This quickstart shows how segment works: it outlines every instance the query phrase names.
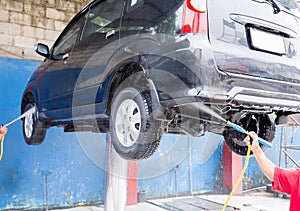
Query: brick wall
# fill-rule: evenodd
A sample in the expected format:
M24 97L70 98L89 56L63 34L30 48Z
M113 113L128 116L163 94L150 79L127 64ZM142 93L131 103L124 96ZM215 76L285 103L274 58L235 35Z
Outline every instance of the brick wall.
M42 42L51 46L62 30L74 15L83 8L83 7L92 0L0 0L0 57L4 57L26 59L39 60L43 59L42 57L37 55L34 51L35 47L38 42Z

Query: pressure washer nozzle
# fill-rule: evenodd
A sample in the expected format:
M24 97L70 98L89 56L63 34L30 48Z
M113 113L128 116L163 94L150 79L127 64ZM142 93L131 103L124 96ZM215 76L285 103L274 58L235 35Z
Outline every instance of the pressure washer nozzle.
M245 129L240 126L229 121L228 120L227 124L237 131L245 134L249 134L248 133Z
M249 133L246 130L240 126L229 121L227 121L226 124L233 128L235 130L242 133L247 134ZM268 142L265 140L259 137L258 138L258 142L268 147L269 148L271 148L272 147L272 143Z

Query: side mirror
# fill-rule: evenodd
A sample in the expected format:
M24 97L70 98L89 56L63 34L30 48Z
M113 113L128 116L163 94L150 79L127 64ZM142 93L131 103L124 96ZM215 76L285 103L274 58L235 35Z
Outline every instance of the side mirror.
M35 51L40 55L44 57L49 58L50 54L49 51L49 47L47 45L40 43L38 43L38 44Z

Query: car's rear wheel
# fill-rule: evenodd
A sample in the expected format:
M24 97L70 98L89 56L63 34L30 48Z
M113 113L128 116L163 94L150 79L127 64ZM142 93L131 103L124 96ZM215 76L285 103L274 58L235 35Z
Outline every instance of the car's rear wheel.
M159 130L159 121L155 120L151 117L151 99L150 94L146 91L139 92L136 88L130 87L121 88L120 87L114 96L111 108L110 121L110 131L112 144L121 157L131 160L145 159L152 155L157 148L159 144L161 137Z
M274 121L269 116L265 114L247 113L237 113L232 117L231 122L235 123L241 126L248 131L253 131L257 133L259 137L267 141L272 142L275 136L275 125ZM236 131L230 127L226 127L223 133L225 141L227 145L231 150L240 155L246 155L248 147L244 141L246 135ZM260 145L264 151L268 148L261 144Z
M32 103L28 103L25 107L24 112L29 111L27 110L33 109L34 112L31 112L23 118L23 135L25 140L27 144L32 145L36 145L42 143L46 135L46 128L44 124L40 121L38 119L38 115L36 106Z

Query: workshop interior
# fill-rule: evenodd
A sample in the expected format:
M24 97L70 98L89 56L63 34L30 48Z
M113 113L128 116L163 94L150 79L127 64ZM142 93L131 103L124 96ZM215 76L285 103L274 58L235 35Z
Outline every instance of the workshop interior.
M300 81L300 2L295 0L112 0L0 0L0 123L9 130L0 142L0 210L103 210L107 211L144 210L268 210L289 210L289 195L271 190L271 182L263 173L244 139L252 131L257 132L259 145L268 158L276 165L283 168L300 168Z

